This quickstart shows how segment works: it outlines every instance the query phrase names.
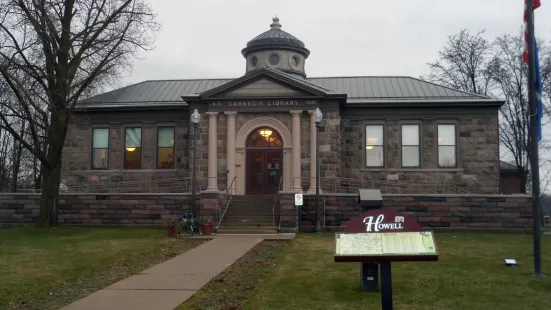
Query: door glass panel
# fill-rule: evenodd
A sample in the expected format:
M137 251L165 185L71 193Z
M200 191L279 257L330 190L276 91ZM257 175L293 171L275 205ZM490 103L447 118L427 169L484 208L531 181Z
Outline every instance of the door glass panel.
M258 193L262 191L264 184L264 173L263 168L264 160L263 151L251 150L247 152L248 170L248 188L251 193Z
M281 151L266 151L267 183L266 192L271 193L276 193L279 183L279 179L281 175Z

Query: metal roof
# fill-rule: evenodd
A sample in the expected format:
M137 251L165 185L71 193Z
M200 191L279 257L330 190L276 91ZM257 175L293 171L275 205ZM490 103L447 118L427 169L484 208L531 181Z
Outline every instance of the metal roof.
M365 103L390 100L394 101L417 100L421 101L442 100L482 101L491 100L490 98L453 89L410 77L401 77L356 76L354 77L324 77L303 79L295 77L294 78L320 88L328 90L332 93L340 93L347 94L347 103ZM81 101L79 106L146 106L159 105L182 104L182 95L195 95L213 88L220 86L233 80L229 78L225 79L156 80L146 81L101 94Z
M500 160L500 168L501 170L505 170L518 171L518 166L517 168L516 164L515 164L508 162Z

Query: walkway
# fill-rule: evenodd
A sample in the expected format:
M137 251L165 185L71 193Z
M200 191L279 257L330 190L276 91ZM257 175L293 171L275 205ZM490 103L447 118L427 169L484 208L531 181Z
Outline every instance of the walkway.
M62 310L118 310L123 309L142 310L172 310L189 298L198 290L236 261L256 245L265 239L271 240L278 239L292 239L295 235L218 235L212 240L158 265L152 267L138 274L125 279L90 295L67 306Z

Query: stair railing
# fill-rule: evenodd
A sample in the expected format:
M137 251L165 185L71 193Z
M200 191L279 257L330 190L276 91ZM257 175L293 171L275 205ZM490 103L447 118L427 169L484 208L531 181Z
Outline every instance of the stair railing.
M221 211L220 207L218 210L219 214L219 220L216 228L217 232L227 211L232 202L233 197L233 193L236 185L236 181L237 177L234 177L231 182L229 187L226 188L226 192L227 202L225 207L221 215L220 216Z
M277 231L279 228L279 213L280 215L279 204L280 194L282 182L282 176L280 176L277 189L276 197L274 201L272 211L273 215L272 228L273 226L277 233ZM276 227L276 215L278 218L278 219L277 223L278 227ZM276 207L277 209L277 215L276 213Z

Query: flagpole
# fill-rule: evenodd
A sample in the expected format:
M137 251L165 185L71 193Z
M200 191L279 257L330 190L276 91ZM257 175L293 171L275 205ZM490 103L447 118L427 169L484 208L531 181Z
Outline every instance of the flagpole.
M538 111L537 107L536 88L535 63L535 48L534 15L534 0L526 0L526 14L528 61L528 95L530 111L529 131L530 141L529 150L530 148L530 156L532 183L533 213L533 240L534 262L535 271L532 276L539 277L544 277L541 268L541 238L540 185L538 145L538 137L537 139L538 128L537 115Z

